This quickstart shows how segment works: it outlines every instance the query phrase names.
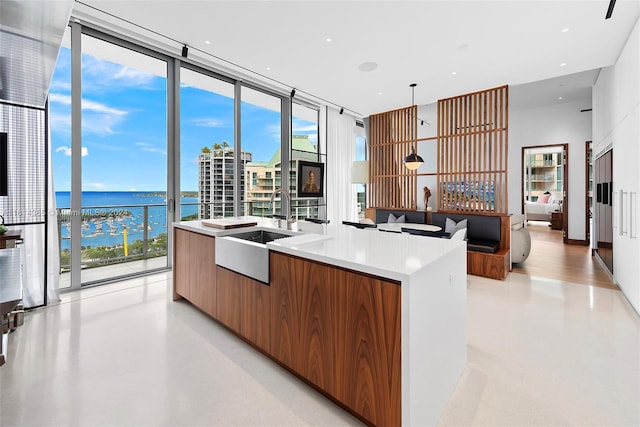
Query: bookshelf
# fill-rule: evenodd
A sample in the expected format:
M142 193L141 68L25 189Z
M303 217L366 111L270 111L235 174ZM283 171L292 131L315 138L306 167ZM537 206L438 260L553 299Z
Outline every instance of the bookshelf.
M530 201L537 201L538 197L547 191L552 192L562 191L563 183L562 153L557 152L555 153L541 153L531 154L527 159L527 165L530 172L528 177L530 184L528 195Z

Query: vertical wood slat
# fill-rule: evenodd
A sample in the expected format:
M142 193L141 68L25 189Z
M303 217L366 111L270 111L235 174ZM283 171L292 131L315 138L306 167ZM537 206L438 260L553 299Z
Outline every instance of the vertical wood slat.
M417 209L417 176L415 171L410 171L405 168L403 162L404 158L410 154L412 147L417 148L417 105L370 116L370 139L369 143L370 161L369 199L371 207Z
M498 213L508 213L508 86L495 88L438 101L437 183L438 193L436 202L439 210L482 211L490 211Z

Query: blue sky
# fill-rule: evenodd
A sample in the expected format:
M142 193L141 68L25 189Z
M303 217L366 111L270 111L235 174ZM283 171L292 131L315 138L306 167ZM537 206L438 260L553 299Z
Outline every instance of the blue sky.
M158 191L166 189L166 78L84 54L82 58L82 191ZM203 147L226 141L233 147L233 99L193 87L183 85L181 89L181 190L197 190L197 155ZM69 191L71 183L71 122L70 49L61 48L50 91L52 160L54 173L54 187L56 191ZM253 153L253 161L268 161L280 144L280 116L278 112L247 103L242 103L242 132L244 149ZM293 123L294 134L310 134L312 142L316 143L317 124L294 118Z

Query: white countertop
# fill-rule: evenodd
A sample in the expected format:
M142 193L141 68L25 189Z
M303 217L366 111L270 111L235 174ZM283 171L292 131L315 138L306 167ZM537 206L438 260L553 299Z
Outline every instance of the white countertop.
M360 229L340 224L324 226L322 235L315 238L307 236L286 238L267 243L267 247L272 250L365 273L400 281L406 281L416 272L433 263L443 256L467 242L413 235L405 233L393 233L383 232L376 229ZM258 222L258 226L223 230L203 226L200 221L190 221L174 223L175 227L217 237L263 228L277 228L277 220L257 217L240 217L244 219L253 219ZM320 234L298 232L297 236L304 234Z

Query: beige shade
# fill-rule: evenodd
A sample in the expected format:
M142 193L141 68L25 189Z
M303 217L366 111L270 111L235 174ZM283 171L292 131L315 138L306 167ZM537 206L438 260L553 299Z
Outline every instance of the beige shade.
M364 184L368 183L369 177L369 161L353 161L351 169L351 182L355 184L359 183Z

